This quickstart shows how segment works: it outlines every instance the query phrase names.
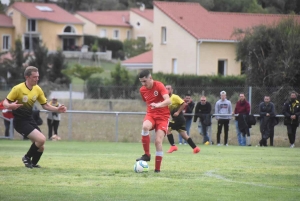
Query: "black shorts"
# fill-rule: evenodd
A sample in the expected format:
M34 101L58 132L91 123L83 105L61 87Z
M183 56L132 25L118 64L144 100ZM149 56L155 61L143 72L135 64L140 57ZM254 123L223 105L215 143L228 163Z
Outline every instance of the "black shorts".
M185 122L181 122L171 121L169 123L169 130L175 130L179 132L180 131L186 131L186 127Z
M32 117L28 117L30 118L24 119L14 118L13 125L14 123L14 129L23 136L26 137L35 129L41 131L40 129Z

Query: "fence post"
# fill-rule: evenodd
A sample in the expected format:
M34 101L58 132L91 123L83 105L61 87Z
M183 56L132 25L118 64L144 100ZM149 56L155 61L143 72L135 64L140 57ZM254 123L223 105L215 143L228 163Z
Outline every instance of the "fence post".
M69 115L68 121L69 119L68 124L68 140L71 140L72 138L72 113L69 113L68 117ZM72 110L72 83L70 83L69 88L69 95L70 93L69 100L69 110Z
M251 108L252 102L252 86L249 86L249 100L250 108ZM251 109L250 110L250 115L251 113Z
M116 137L115 135L116 139L115 137L115 142L118 142L118 118L119 114L120 113L116 112L116 127L115 125Z

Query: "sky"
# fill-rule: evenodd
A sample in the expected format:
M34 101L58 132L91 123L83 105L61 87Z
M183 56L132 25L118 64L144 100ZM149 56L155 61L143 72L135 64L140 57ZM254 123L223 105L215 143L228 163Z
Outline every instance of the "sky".
M7 4L8 5L10 1L11 0L1 0L2 5L3 4Z

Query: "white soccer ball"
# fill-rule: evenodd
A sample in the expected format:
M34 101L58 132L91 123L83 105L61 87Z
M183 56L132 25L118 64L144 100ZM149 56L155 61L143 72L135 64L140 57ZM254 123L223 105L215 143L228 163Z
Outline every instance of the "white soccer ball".
M145 161L139 160L141 161L137 161L134 165L134 171L137 173L141 173L150 171L149 170L149 166L147 162Z

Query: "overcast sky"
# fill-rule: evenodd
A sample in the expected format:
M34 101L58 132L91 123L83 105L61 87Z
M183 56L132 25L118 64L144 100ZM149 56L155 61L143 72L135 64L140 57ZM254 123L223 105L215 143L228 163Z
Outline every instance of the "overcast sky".
M11 0L1 0L2 5L3 4L7 4L8 5L10 1Z

